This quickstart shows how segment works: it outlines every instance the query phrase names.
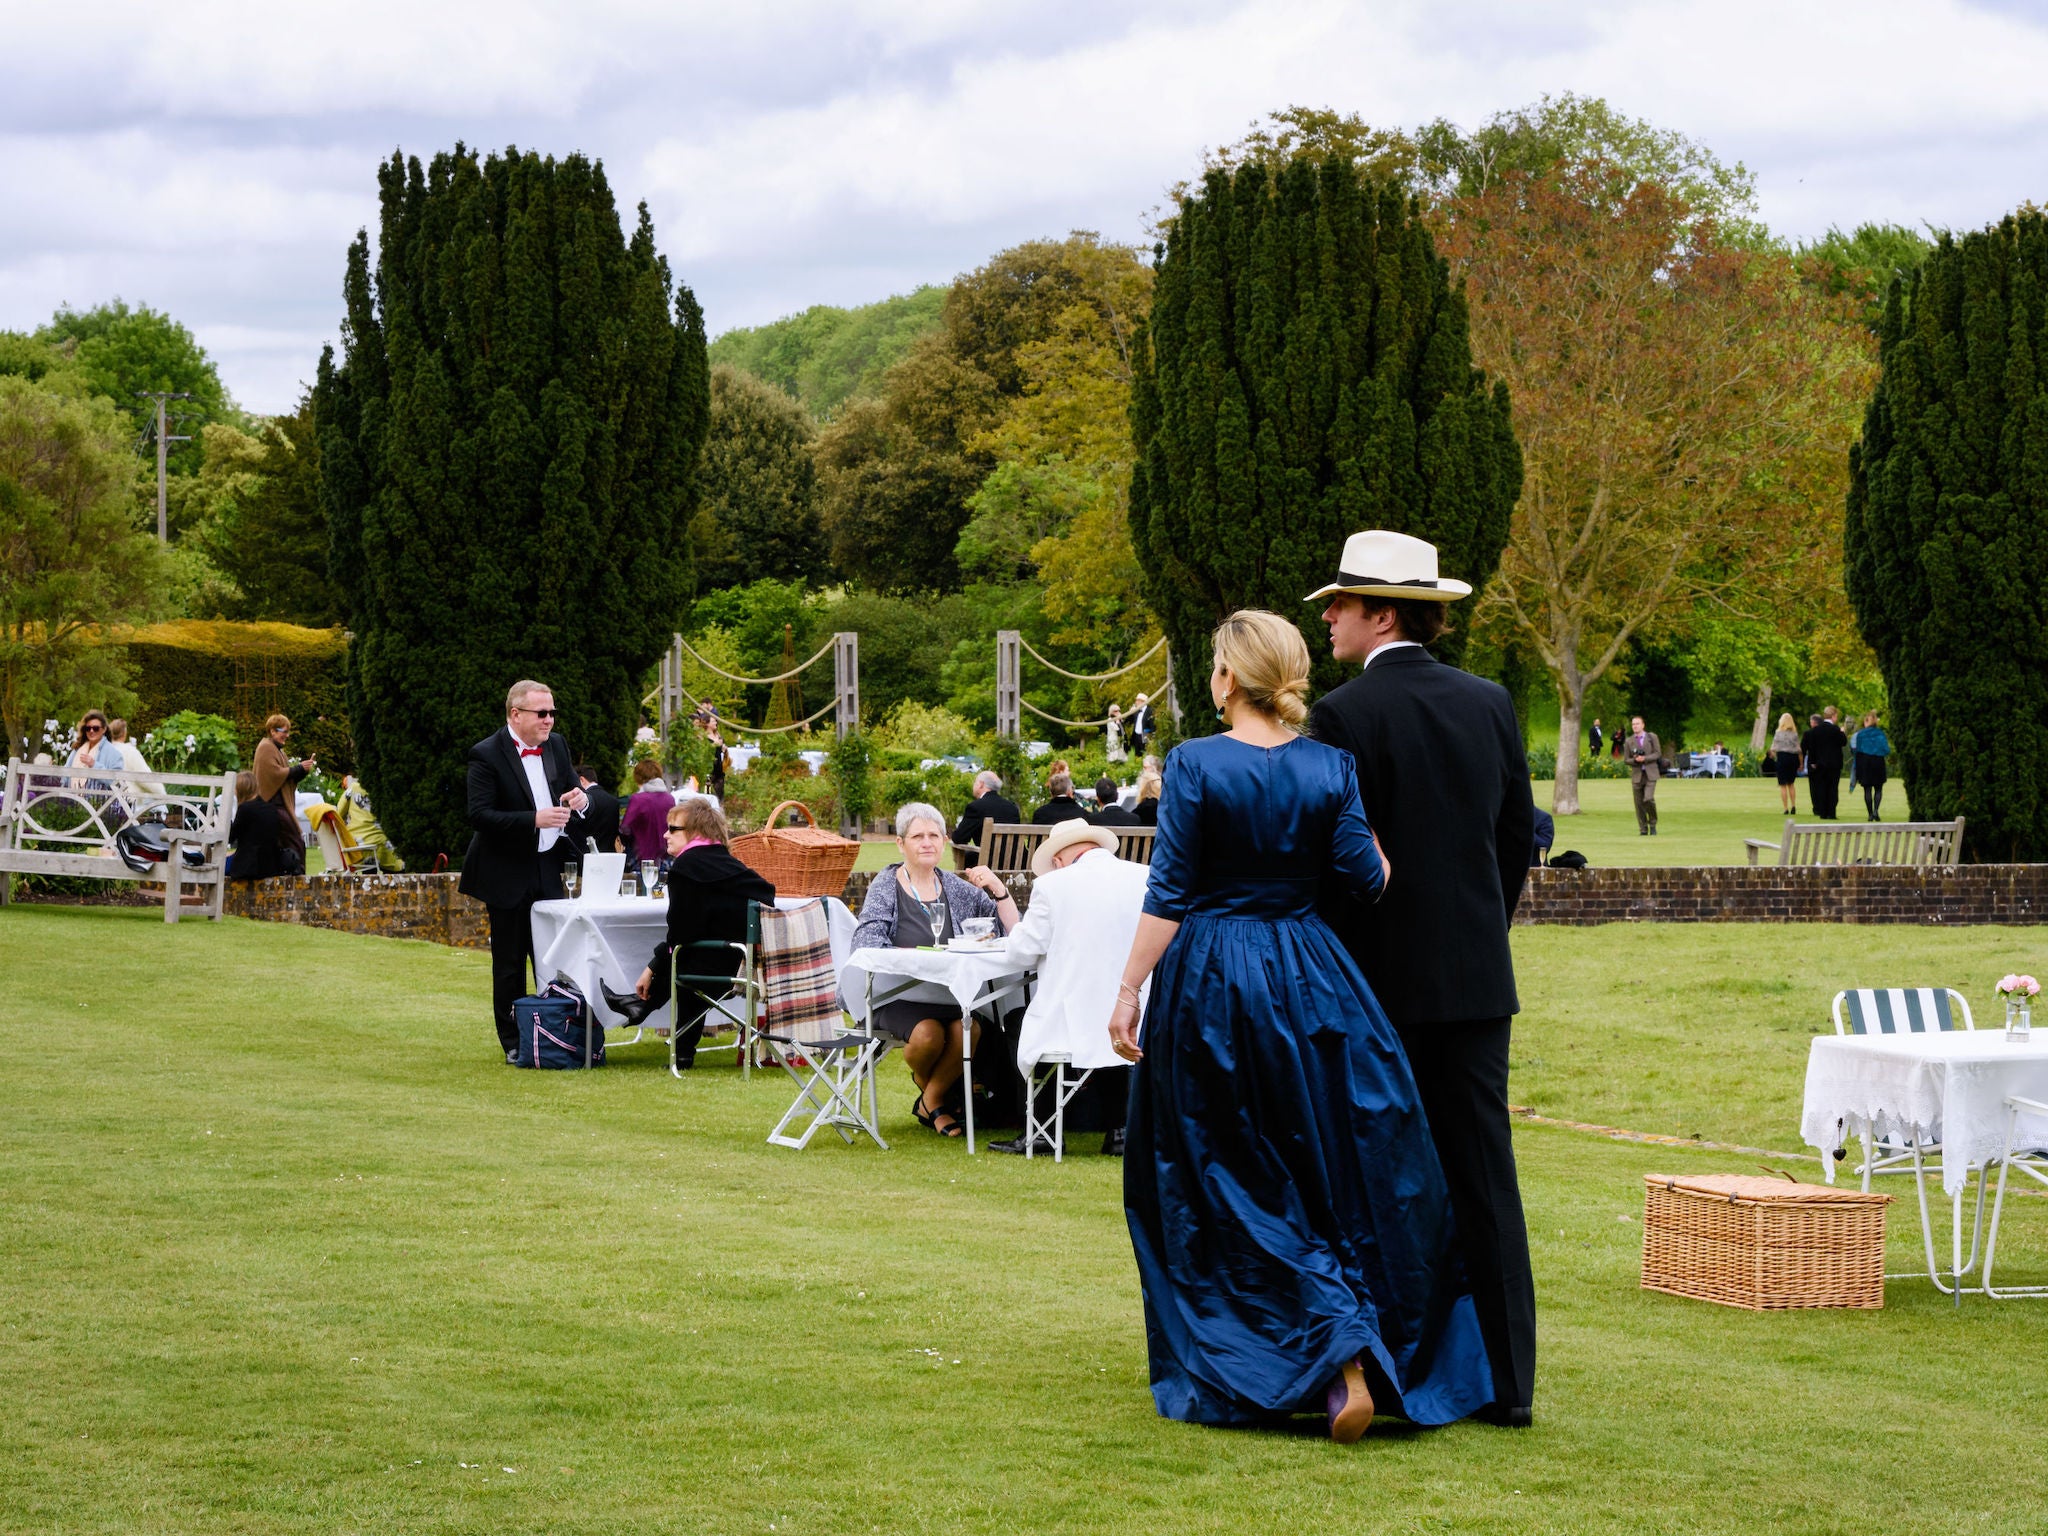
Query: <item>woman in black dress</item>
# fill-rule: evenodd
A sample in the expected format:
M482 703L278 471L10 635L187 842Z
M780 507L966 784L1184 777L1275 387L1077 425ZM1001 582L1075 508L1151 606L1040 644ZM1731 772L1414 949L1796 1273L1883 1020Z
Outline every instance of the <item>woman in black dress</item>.
M749 903L774 904L775 890L765 878L739 861L729 850L729 827L720 808L709 800L693 799L674 806L667 814L666 845L672 860L668 870L667 932L639 977L633 997L604 988L606 1000L629 1027L639 1025L647 1015L670 1000L676 953L698 943L735 944L747 940ZM677 998L671 1033L673 1070L692 1068L710 998L693 989L688 997ZM689 953L679 967L692 975L736 975L741 957L734 949Z

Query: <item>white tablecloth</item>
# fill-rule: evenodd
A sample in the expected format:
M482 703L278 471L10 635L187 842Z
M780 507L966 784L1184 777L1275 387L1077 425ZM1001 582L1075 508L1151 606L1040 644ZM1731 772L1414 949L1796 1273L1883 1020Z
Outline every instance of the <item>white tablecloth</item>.
M853 952L840 967L841 1004L858 1020L866 1020L871 985L874 1002L900 999L951 1002L957 1006L960 1018L969 1016L978 1008L999 1000L1022 1002L1028 994L1030 969L1012 961L1000 946L977 952L876 947ZM964 1052L966 1152L975 1153L972 1035L969 1030ZM900 992L894 990L905 983L917 983Z
M1011 961L1000 947L981 952L888 948L869 948L841 957L835 943L835 962L840 965L841 1002L856 1020L865 1020L867 1009L867 977L872 976L876 1000L903 982L924 983L897 995L904 1000L954 1001L961 1017L975 1009L987 994L1003 991L1002 982L1025 978L1029 970Z
M1807 1143L1820 1149L1831 1171L1833 1149L1868 1130L1879 1137L1941 1143L1943 1188L1951 1196L1963 1190L1970 1167L2003 1154L2007 1125L2006 1097L2013 1095L2048 1100L2048 1031L2035 1031L2027 1043L2007 1042L2002 1029L1882 1036L1818 1036L1811 1043L1800 1132ZM2039 1145L2048 1140L2048 1117L2022 1117L2022 1145Z
M536 902L532 918L537 972L544 982L564 972L583 990L601 1022L615 1026L620 1020L604 1002L599 979L623 991L631 990L666 932L667 898L610 895ZM829 934L835 969L843 962L851 943L855 919L838 898L827 898ZM665 1006L644 1021L650 1027L669 1028L671 1009ZM784 910L802 904L804 898L779 898L776 905Z

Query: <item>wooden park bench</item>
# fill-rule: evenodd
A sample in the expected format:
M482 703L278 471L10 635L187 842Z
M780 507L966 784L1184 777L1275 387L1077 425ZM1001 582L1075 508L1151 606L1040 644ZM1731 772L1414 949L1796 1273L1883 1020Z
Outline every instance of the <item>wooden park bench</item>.
M1965 818L1945 822L1844 824L1829 822L1802 824L1788 818L1780 842L1745 839L1749 865L1758 865L1760 850L1778 852L1778 866L1886 865L1928 867L1953 867L1959 863Z
M1045 825L984 823L979 857L982 863L1000 875L1030 870L1031 856L1053 827ZM1156 833L1155 826L1115 827L1118 838L1117 857L1149 867Z
M178 922L186 889L203 891L203 914L213 920L222 916L228 833L235 807L234 773L202 774L23 763L11 758L0 794L0 906L11 900L14 874L40 874L165 884L165 921ZM122 828L136 822L160 823L172 850L159 875L139 875L120 858L115 839ZM196 867L181 857L186 847L198 847L205 857Z

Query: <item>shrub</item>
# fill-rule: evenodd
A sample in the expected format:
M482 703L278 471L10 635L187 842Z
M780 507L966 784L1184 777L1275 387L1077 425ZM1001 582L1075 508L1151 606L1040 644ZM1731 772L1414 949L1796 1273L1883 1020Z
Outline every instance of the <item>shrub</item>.
M168 772L218 773L237 770L242 766L234 724L219 716L185 709L168 717L140 739L141 754L153 769Z
M337 775L355 771L355 754L345 696L346 635L340 630L315 630L287 624L186 620L118 633L115 637L126 649L138 704L129 721L136 740L176 713L197 713L229 721L235 741L254 744L269 713L283 713L294 721L293 752L318 758L323 768Z
M969 754L975 747L975 732L971 723L951 710L906 699L897 705L875 735L882 746L922 758Z

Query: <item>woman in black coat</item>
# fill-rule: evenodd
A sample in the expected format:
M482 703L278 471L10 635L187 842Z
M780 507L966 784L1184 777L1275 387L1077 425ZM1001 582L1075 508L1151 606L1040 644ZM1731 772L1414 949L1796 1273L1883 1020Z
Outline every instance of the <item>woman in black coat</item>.
M666 934L639 978L634 997L604 989L607 1002L631 1027L670 999L675 953L699 942L744 943L747 937L749 902L774 903L774 886L731 854L727 821L715 802L695 798L677 805L667 815L666 843L672 859L667 876L669 898ZM709 999L693 989L690 997L678 1000L673 1024L674 1062L678 1069L692 1067ZM693 975L733 975L740 969L737 950L685 952L679 967Z

